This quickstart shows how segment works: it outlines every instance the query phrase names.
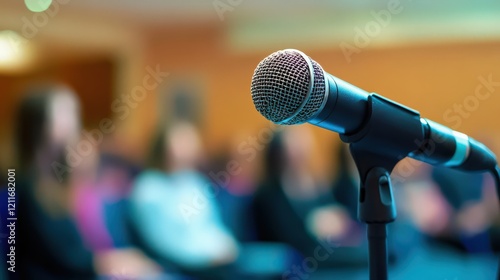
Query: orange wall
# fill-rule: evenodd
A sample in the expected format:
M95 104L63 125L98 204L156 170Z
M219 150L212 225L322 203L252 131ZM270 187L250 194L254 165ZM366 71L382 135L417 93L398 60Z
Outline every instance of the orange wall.
M84 58L54 62L44 67L22 75L10 76L4 75L0 75L1 102L0 105L0 151L1 155L0 162L0 166L10 166L14 163L13 135L15 116L18 105L22 97L23 91L32 84L48 82L61 82L68 85L76 91L82 103L82 114L84 118L84 122L86 126L92 126L99 123L103 118L111 117L111 110L109 105L114 91L115 63L113 59L105 57L95 57L93 58Z
M224 26L208 24L203 27L197 26L171 27L142 34L146 39L142 50L131 59L139 61L140 68L135 64L124 70L121 63L115 64L101 60L82 64L81 70L86 73L84 79L88 84L81 79L76 79L84 104L86 123L93 124L113 113L111 102L123 94L130 94L134 86L141 85L143 77L147 75L146 66L153 68L159 65L162 70L171 73L160 86L150 91L147 98L140 102L127 118L116 122L118 129L113 138L122 142L117 147L134 159L142 159L145 155L159 116L159 93L171 84L175 76L194 76L195 80L200 79L204 90L206 105L203 133L209 152L213 153L227 143L242 142L250 136L256 136L260 129L269 123L254 109L250 95L250 81L257 63L276 49L262 50L251 52L239 52L231 49ZM500 81L500 42L483 43L409 46L380 49L364 49L358 54L352 55L352 62L348 63L339 48L323 49L301 49L321 64L325 70L351 83L369 91L376 92L420 111L423 116L450 126L455 125L458 114L450 113L456 117L453 122L444 117L445 111L452 110L455 103L462 104L466 98L471 98L480 82L478 78L491 76L493 81ZM486 142L500 154L500 130L499 117L500 87L496 87L487 100L480 101L477 109L461 119L461 124L455 128ZM338 141L338 135L316 128L312 128L317 137L318 147L327 147L331 150L332 142ZM14 90L13 85L21 83L23 79L11 77L0 77L0 82L8 92ZM66 63L67 67L57 73L68 79L77 78L79 72L70 73L71 63ZM89 80L90 75L103 85L104 92L95 91ZM3 125L8 123L10 107L4 105L2 130L6 131ZM116 71L134 73L124 78L116 75ZM316 155L317 162L330 161L323 156ZM12 101L12 96L1 100ZM295 46L287 45L280 48L290 48Z
M452 111L445 117L446 112L454 109L454 103L461 104L466 100L473 98L476 87L480 84L479 77L487 78L491 75L493 81L500 81L500 42L496 43L481 43L411 46L383 49L367 49L352 56L352 62L348 63L339 49L323 50L302 50L322 65L325 70L355 85L372 92L376 92L420 111L423 116L452 127L487 142L496 152L500 152L500 129L499 118L500 86L496 87L487 100L480 100L476 110L463 117ZM267 125L267 121L254 110L250 95L250 83L253 71L258 62L274 50L239 53L233 51L224 44L224 34L220 29L207 27L203 29L161 32L155 33L147 48L145 65L155 65L159 63L163 69L172 73L191 73L202 78L204 82L207 106L204 136L210 150L213 151L236 137L243 142L248 136L257 135L259 129ZM134 124L128 131L140 150L144 151L158 114L155 110L158 99L154 96L144 102L131 120ZM318 136L318 146L330 147L338 136L314 127L313 132ZM140 122L146 126L137 126ZM288 48L294 46L282 46Z

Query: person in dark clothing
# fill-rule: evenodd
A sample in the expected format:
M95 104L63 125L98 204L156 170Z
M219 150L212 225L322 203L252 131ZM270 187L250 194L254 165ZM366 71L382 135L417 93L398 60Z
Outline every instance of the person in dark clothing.
M480 253L491 252L490 237L488 232L493 219L489 213L487 203L485 192L487 187L493 188L492 183L489 187L485 181L485 174L479 173L468 173L449 168L439 167L432 167L432 178L438 186L450 209L450 223L449 230L435 237L436 239L454 247L462 251L472 253Z
M21 103L17 116L16 133L16 139L18 159L18 183L16 187L18 202L18 233L17 246L19 254L18 271L20 279L94 279L96 275L94 270L92 253L84 247L76 226L71 217L69 207L71 199L70 185L71 181L69 174L64 148L75 143L78 138L80 126L78 113L79 105L75 95L68 88L60 86L38 87L34 92L30 92Z
M335 180L333 183L333 193L337 202L344 206L352 219L357 219L358 196L359 182L359 176L353 159L350 154L348 145L341 142L338 146L338 162L337 175Z
M114 274L126 274L130 277L157 275L158 268L138 250L132 248L119 250L114 248L98 251L91 251L82 236L75 219L76 213L75 205L79 198L75 187L82 183L83 177L91 177L87 172L97 148L86 140L80 140L81 124L80 126L79 102L75 94L68 87L51 85L34 88L21 102L17 117L16 130L16 138L18 161L18 184L16 188L18 200L18 245L19 259L18 268L20 279L94 279L98 276L110 276Z
M34 192L34 184L27 183L20 186L19 197L19 239L20 256L19 273L22 279L94 279L96 275L93 268L93 256L91 252L85 248L73 220L68 215L62 215L55 217L48 213L36 199Z
M260 240L286 243L297 249L306 257L314 257L318 259L318 265L323 268L341 266L363 266L367 264L367 250L361 246L363 242L363 235L361 231L343 208L337 204L329 188L322 188L321 183L314 179L309 165L311 141L310 134L302 128L293 128L275 135L268 147L265 156L265 178L254 198L253 211L258 236Z

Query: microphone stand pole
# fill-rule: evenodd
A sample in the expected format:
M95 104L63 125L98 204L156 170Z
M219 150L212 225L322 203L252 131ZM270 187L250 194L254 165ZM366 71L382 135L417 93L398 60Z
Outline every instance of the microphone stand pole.
M416 143L424 138L424 133L418 112L375 94L370 94L368 99L369 105L365 123L361 129L353 133L340 135L341 140L350 144L350 151L357 166L361 181L360 186L358 208L358 219L367 224L367 236L369 243L369 262L370 280L388 280L388 273L387 224L393 222L397 214L392 189L390 174L397 163L411 152L419 148ZM393 131L404 131L407 133L397 134ZM399 120L389 122L386 120Z
M393 222L397 216L389 172L384 167L375 167L368 170L360 170L360 174L365 174L365 178L364 182L362 181L359 193L358 216L359 220L367 224L367 235L369 246L369 280L388 280L388 259L387 236L387 224Z

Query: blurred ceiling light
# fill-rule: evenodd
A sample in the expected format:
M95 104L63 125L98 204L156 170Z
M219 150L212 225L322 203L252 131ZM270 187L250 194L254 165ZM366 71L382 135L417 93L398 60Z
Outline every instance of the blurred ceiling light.
M28 65L31 59L32 54L27 39L26 39L15 32L10 30L0 31L0 70L4 71L3 70L11 72L17 72L25 69Z
M30 11L35 12L43 12L49 8L52 3L52 0L25 0L25 4Z

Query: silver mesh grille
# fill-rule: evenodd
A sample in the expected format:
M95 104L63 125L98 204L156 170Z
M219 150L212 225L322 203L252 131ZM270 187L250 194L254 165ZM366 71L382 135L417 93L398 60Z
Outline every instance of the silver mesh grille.
M290 50L282 50L272 54L261 61L255 70L252 80L251 88L252 98L256 109L266 118L276 123L287 124L298 124L308 121L317 111L320 108L324 98L325 90L325 84L323 71L319 65L311 59L314 71L314 83L310 97L306 100L308 95L311 81L309 65L302 55L298 51ZM297 115L290 119L294 114Z

